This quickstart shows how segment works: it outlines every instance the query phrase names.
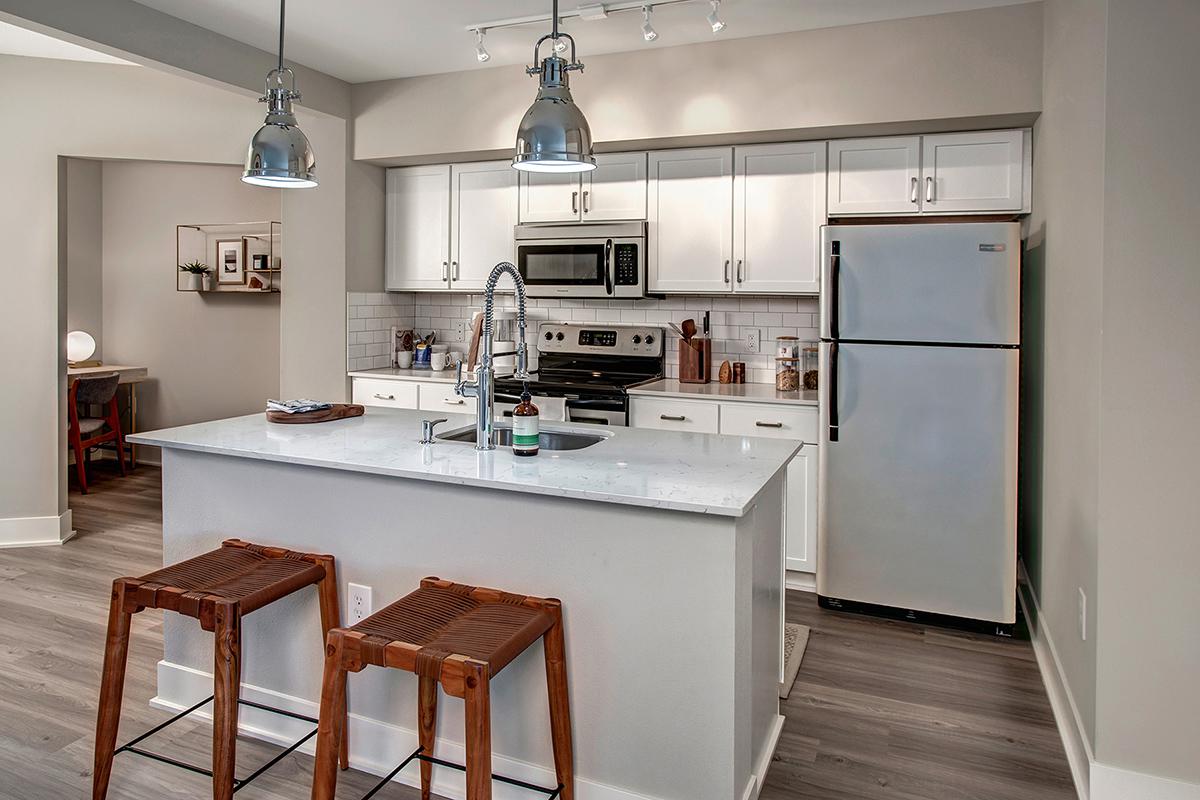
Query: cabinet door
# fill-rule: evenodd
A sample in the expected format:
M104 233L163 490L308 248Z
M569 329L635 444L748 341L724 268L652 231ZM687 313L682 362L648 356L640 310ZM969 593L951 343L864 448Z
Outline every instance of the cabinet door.
M581 219L581 198L582 186L580 173L552 173L519 171L519 219L520 223L573 222Z
M450 196L450 167L446 165L388 169L386 183L386 238L385 243L386 287L390 290L444 290L449 286Z
M1024 187L1023 162L1024 131L1008 130L925 136L923 140L922 181L923 214L1001 211L1019 211L1023 208Z
M818 467L817 448L807 443L788 465L785 495L786 568L793 571L816 572L816 544L818 489Z
M647 153L632 153L602 154L596 156L597 168L591 172L583 173L582 182L581 212L583 221L642 220L646 218L647 204Z
M497 263L514 259L514 228L517 218L517 172L508 161L496 161L452 166L451 219L450 288L456 291L481 291L489 274Z
M829 216L863 214L917 214L920 209L919 173L920 137L891 137L830 141L829 146L828 211Z
M732 248L733 148L706 148L657 152L649 154L648 213L648 288L654 292L727 292L732 288Z
M793 144L735 147L734 212L735 292L816 294L819 290L820 228L826 221L826 142L808 142Z

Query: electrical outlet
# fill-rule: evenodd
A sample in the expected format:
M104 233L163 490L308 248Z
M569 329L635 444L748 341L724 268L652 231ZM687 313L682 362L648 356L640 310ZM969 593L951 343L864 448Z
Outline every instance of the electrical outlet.
M462 342L465 340L466 328L466 320L455 320L454 329L454 341L458 342Z
M348 613L348 622L352 625L361 621L372 613L372 587L353 583L348 583L347 587Z
M749 329L745 329L745 345L747 352L756 354L761 352L761 333L760 329L754 328Z
M1086 641L1087 637L1087 597L1083 587L1078 587L1079 603L1079 633L1082 641Z

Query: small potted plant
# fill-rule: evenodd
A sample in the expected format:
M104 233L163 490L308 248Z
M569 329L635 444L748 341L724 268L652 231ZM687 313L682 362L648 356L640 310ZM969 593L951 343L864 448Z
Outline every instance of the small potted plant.
M193 261L183 265L179 265L179 270L186 274L185 289L191 291L199 291L211 289L211 269L207 266L197 261Z

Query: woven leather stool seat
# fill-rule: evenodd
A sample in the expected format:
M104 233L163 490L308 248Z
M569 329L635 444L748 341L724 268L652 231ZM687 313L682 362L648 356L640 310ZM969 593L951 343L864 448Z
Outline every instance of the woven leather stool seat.
M426 577L419 588L349 628L336 628L328 633L312 800L333 800L336 788L337 752L343 738L346 714L345 675L374 665L418 674L418 731L420 748L404 762L421 759L422 800L430 799L432 763L454 766L434 757L437 698L439 685L448 695L464 699L466 707L466 763L466 800L490 800L492 778L512 783L511 779L491 775L490 710L490 680L540 637L544 643L553 753L558 786L545 792L563 800L574 800L573 761L561 602L555 599L527 596Z
M223 542L220 548L136 578L118 578L113 582L98 714L93 777L93 800L104 800L107 794L115 753L127 751L211 775L213 800L230 800L235 792L277 761L272 761L243 781L234 776L239 703L249 703L269 712L288 713L240 699L242 647L242 617L309 586L317 586L321 627L326 634L340 624L335 563L332 555L301 553L282 548L257 545L235 539ZM198 619L202 628L214 633L213 747L211 771L178 762L133 746L164 726L160 726L120 748L116 747L132 616L148 608L162 609ZM334 758L344 770L348 765L348 749L344 739ZM199 708L205 700L164 725Z
M325 568L309 554L229 540L220 548L152 572L130 582L132 601L141 607L166 609L199 619L205 628L211 630L213 608L217 602L236 602L243 615L263 607L306 586L318 583L325 577Z

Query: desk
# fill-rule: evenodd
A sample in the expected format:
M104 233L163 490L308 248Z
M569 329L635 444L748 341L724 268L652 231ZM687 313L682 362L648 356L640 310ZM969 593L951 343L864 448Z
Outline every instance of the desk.
M129 390L130 430L122 433L130 434L136 433L137 397L136 390L137 384L148 379L148 368L143 366L113 365L101 365L99 366L73 367L69 366L67 370L68 387L73 380L79 377L117 373L119 377L119 385L127 385ZM136 445L130 444L130 467L136 466Z

